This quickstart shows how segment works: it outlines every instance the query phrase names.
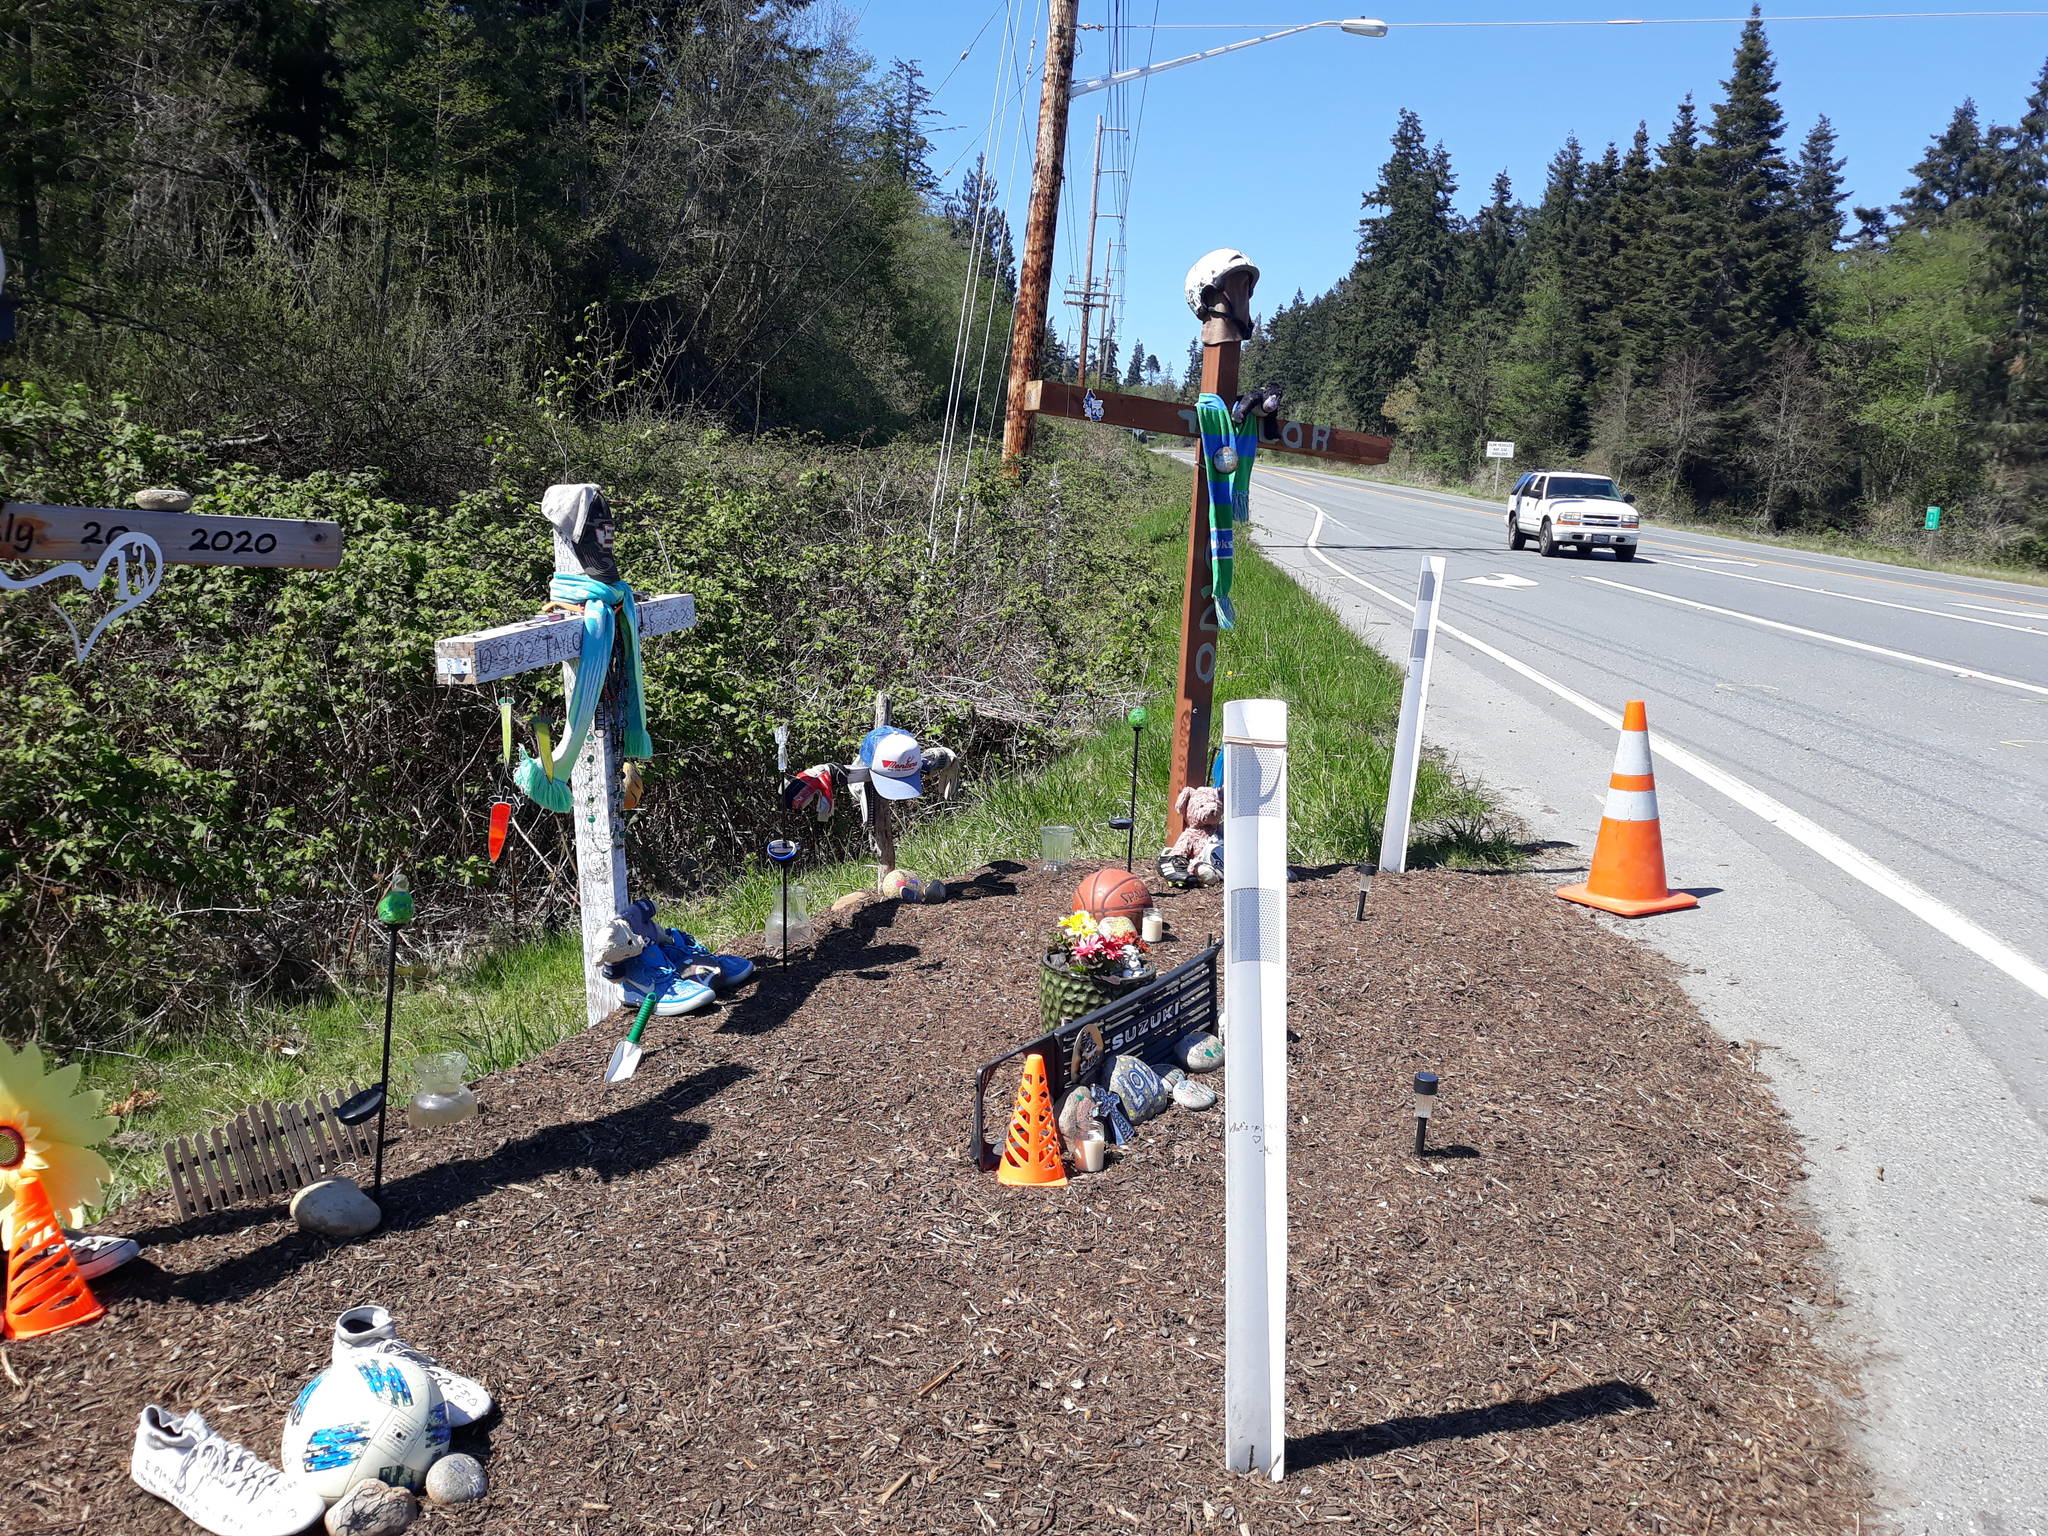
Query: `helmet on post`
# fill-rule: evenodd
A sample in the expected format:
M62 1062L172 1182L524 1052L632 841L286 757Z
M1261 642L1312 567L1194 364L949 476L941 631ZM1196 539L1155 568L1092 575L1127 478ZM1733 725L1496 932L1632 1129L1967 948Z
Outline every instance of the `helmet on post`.
M1218 304L1223 278L1235 272L1246 272L1255 283L1259 275L1259 269L1244 252L1231 248L1222 248L1210 252L1195 262L1188 271L1185 287L1186 302L1197 318L1205 320L1213 315L1228 314L1227 308Z

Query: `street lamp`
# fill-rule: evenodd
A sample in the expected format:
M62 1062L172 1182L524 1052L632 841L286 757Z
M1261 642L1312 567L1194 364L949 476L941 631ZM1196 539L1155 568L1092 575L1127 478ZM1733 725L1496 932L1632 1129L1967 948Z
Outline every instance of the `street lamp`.
M1068 95L1070 99L1155 74L1310 30L1334 27L1350 35L1379 38L1388 35L1388 24L1381 20L1365 18L1327 20L1295 26L1257 37L1245 39L1182 57L1087 80L1070 81Z

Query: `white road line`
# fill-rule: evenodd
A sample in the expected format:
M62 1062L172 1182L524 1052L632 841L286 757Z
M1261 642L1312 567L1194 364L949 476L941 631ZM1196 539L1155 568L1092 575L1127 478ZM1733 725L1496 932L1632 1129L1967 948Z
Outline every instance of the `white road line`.
M1717 574L1733 579L1739 579L1879 606L1946 618L1951 620L2036 634L2048 633L2043 630L2023 625L1999 624L1992 620L1974 618L1966 615L1847 593L1732 571L1705 571L1704 574ZM2029 616L2007 613L2006 617L2021 618ZM2003 612L2003 610L1984 608L1983 612ZM1957 604L1953 606L1976 607L1970 604Z
M1954 909L1820 825L1664 735L1657 737L1657 752L1667 762L1777 828L1872 891L1899 906L1960 947L1979 957L2037 996L2048 1000L2048 970ZM1500 663L1611 728L1619 729L1620 715L1526 665L1523 661L1439 619L1439 630ZM1309 507L1317 514L1306 548L1332 570L1401 609L1413 609L1404 600L1334 563L1316 547L1326 514L1316 504L1286 492L1276 492Z
M1588 575L1582 579L1631 593L1674 603L1829 643L1947 672L1955 676L1985 681L2048 698L2048 687L1843 637L1657 591Z
M1660 560L1668 560L1679 554L1687 559L1712 562L1719 564L1738 564L1754 567L1761 562L1698 554L1683 546L1646 545L1656 553Z
M1981 612L2000 614L2008 618L2021 619L2037 617L2033 614L2015 613L2009 610L1989 607L1977 604L1958 602L1952 606L1968 608ZM2044 631L2027 626L2028 632L2035 633L2048 633Z

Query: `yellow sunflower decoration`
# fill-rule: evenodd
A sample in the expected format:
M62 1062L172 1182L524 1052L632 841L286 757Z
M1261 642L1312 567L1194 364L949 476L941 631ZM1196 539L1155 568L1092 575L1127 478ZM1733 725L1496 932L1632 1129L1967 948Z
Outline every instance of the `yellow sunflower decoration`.
M98 1200L112 1174L108 1164L93 1147L113 1130L115 1124L102 1114L102 1095L76 1089L81 1069L75 1064L46 1073L40 1049L31 1042L16 1053L0 1042L0 1243L10 1250L14 1240L19 1180L32 1173L41 1183L60 1221L78 1225L82 1207Z

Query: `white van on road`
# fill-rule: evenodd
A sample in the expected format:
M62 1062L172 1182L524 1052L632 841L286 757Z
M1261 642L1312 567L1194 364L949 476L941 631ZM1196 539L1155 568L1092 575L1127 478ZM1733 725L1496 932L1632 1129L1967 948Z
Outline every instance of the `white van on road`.
M1576 547L1586 554L1597 548L1610 548L1619 561L1635 558L1640 520L1631 496L1623 496L1609 477L1580 472L1539 470L1523 475L1511 490L1508 506L1508 542L1511 549L1520 551L1533 536L1543 557L1553 557L1566 547Z

